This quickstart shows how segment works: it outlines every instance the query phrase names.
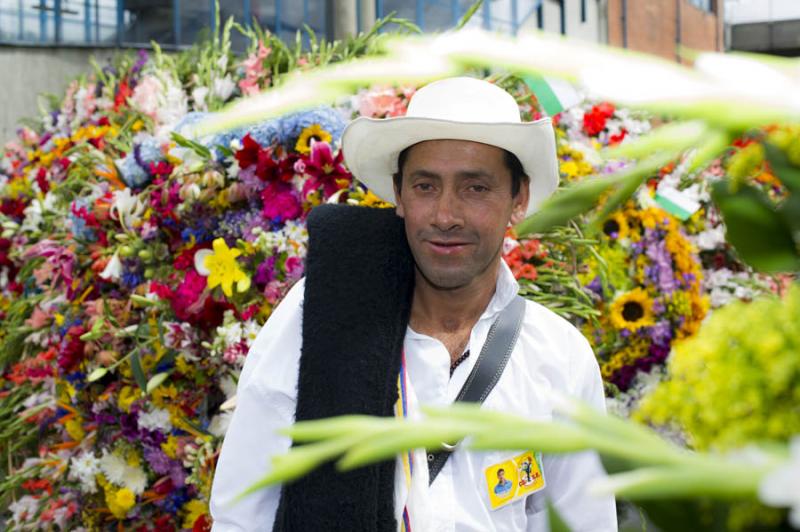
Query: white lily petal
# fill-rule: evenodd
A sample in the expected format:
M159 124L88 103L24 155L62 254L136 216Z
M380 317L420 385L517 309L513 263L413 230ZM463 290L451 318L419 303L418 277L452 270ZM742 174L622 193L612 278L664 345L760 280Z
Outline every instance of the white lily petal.
M119 280L121 276L122 272L122 264L119 258L119 253L117 250L114 254L104 269L99 275L102 278L108 280Z
M213 255L213 251L209 249L201 249L196 252L194 256L194 266L196 271L201 275L205 276L209 276L211 272L205 265L205 260L207 256Z

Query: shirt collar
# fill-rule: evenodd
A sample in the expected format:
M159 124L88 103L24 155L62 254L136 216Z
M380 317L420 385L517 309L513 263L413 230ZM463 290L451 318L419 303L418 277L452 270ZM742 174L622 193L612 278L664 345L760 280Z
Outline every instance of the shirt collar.
M512 301L519 291L519 285L513 274L505 261L501 259L496 284L495 292L486 309L480 319L492 317L496 314L501 311Z

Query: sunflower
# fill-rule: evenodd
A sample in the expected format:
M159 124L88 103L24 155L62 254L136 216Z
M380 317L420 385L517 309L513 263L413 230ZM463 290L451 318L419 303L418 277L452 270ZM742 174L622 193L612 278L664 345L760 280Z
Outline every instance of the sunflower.
M652 309L653 301L643 288L637 288L617 297L613 302L610 308L610 321L618 330L626 329L630 331L635 331L642 327L653 325L654 321Z
M617 211L608 217L603 224L603 233L612 239L621 240L627 238L629 233L630 228L626 216L621 211Z
M330 133L322 128L320 124L313 124L303 129L296 143L295 148L296 151L302 154L308 155L311 151L311 145L313 141L318 141L330 143L332 139L332 137Z

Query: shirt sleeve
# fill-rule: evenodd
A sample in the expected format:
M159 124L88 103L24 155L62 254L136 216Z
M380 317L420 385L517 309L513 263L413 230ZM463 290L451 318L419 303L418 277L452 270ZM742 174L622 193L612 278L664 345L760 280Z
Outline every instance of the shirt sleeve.
M290 448L291 440L275 431L293 423L295 414L296 392L302 336L302 305L305 281L300 279L275 310L259 333L247 356L237 387L237 404L223 442L212 486L210 505L214 532L249 531L271 531L280 497L280 485L260 490L238 501L233 500L270 471L271 457L285 452Z
M592 480L606 475L598 454L594 451L556 455L544 455L543 466L548 495L555 508L573 532L600 532L617 531L616 504L613 496L596 497L589 494L586 489ZM603 385L597 362L590 345L577 329L570 328L566 344L571 349L570 368L570 395L584 402L601 413L605 413L605 399ZM535 508L531 505L526 508L529 513L528 532L543 530L549 530L546 516L547 512L546 507Z

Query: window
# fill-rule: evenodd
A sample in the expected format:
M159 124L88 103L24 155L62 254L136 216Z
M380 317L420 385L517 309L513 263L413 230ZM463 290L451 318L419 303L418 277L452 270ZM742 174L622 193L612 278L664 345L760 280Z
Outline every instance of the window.
M712 0L688 0L691 4L700 9L708 12L712 12Z
M125 45L149 46L152 40L163 46L190 46L214 30L214 0L0 0L0 41L5 43ZM306 24L321 38L325 36L325 0L219 0L221 25L231 16L242 25L250 24L255 16L261 26L293 43L295 32ZM234 48L242 50L248 42L235 30L231 35Z

